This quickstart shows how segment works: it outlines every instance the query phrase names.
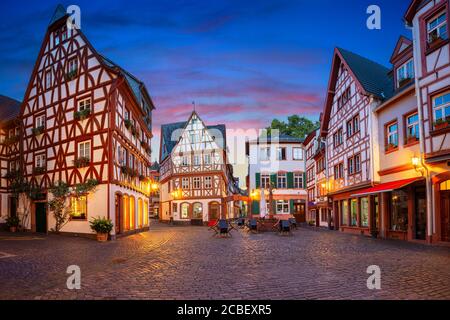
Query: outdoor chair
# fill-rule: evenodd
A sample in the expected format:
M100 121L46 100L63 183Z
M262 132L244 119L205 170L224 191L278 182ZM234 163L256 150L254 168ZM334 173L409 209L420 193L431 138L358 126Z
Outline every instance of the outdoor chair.
M237 221L237 226L241 228L245 226L245 219L243 218L238 218Z
M295 218L290 218L289 221L293 229L294 228L296 231L298 228L297 222Z
M250 219L247 224L247 228L249 232L258 232L258 221L255 219Z
M281 220L279 226L279 232L281 235L285 235L286 234L291 235L291 225L290 221L286 220Z
M230 236L231 238L231 234L230 231L232 230L232 226L231 228L230 225L227 220L222 219L218 221L217 226L217 233L221 236Z

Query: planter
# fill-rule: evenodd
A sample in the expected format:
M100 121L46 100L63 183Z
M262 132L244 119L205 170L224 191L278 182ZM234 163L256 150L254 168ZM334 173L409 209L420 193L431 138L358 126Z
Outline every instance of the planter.
M69 81L73 80L77 75L77 70L75 70L68 72L66 75L66 80Z
M398 148L398 146L393 144L388 144L386 147L386 151L389 151L394 150Z
M415 143L415 142L419 141L417 137L413 136L408 136L410 137L407 137L406 143L409 144Z
M43 133L44 129L44 126L40 126L40 127L33 128L32 131L33 135L37 136Z
M74 119L77 120L84 120L91 114L91 110L88 108L80 111L76 111L74 114Z
M33 173L36 175L40 175L44 173L46 170L46 168L44 167L37 167L33 169Z
M17 232L17 227L13 226L15 227L11 226L10 228L10 232L15 233Z
M81 157L75 160L74 159L74 164L77 168L81 168L89 166L90 162L90 159L85 157Z
M443 44L446 40L445 40L440 37L432 37L428 42L428 49L431 50L432 50L438 47Z
M446 122L435 122L434 126L435 130L439 130L447 128L450 125Z
M97 241L102 242L107 242L108 238L108 233L97 233Z
M412 79L410 78L404 78L406 79L401 79L399 82L399 87L402 87L407 84L411 82Z

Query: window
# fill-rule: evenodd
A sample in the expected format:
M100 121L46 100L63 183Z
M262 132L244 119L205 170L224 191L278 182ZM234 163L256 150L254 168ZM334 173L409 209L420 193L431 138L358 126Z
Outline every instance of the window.
M71 220L86 220L87 218L87 196L81 196L77 197L71 197Z
M181 219L188 219L189 217L189 204L187 203L183 203L181 206Z
M205 188L207 189L211 189L212 187L212 177L208 176L206 177L205 178Z
M278 147L277 150L277 160L286 160L286 148L282 147Z
M334 133L333 137L333 141L334 147L336 147L340 146L343 142L343 130L344 129L340 128Z
M341 213L341 217L342 225L348 225L348 202L349 201L346 200L342 201Z
M418 113L414 113L414 114L407 116L405 121L406 127L406 143L409 143L414 142L419 140L419 122Z
M54 36L54 46L58 46L60 42L60 34L59 30L57 31L55 31Z
M49 89L52 85L52 74L51 70L47 70L45 73L45 89Z
M411 59L397 69L397 87L403 86L402 85L406 82L410 82L408 81L414 78L414 64L412 59Z
M390 227L392 231L407 231L408 221L408 200L407 193L400 190L391 192L391 206Z
M44 127L45 129L45 115L40 115L35 118L35 128L39 128Z
M182 166L189 166L189 156L185 156L187 155L183 156L182 157Z
M356 174L354 173L359 173L361 170L361 158L360 154L358 154L353 156L348 159L348 171L349 175Z
M427 27L428 43L431 43L439 39L446 40L448 39L447 21L446 12L442 12L430 19L427 23Z
M303 160L303 150L300 148L295 148L294 146L293 151L293 160Z
M194 166L200 166L201 164L201 159L200 155L194 155L194 159L193 157L194 162Z
M289 214L289 201L283 200L278 200L276 203L276 213L279 214Z
M357 226L357 216L358 214L357 209L358 211L357 199L351 199L350 202L350 208L351 222L351 226Z
M277 188L282 189L286 189L287 187L287 181L286 174L278 174L277 177Z
M441 125L447 126L450 121L450 91L444 93L433 98L433 108L434 116L435 124L434 122L435 130L437 126L439 129Z
M201 181L200 177L194 177L193 180L193 185L194 189L200 189L201 187Z
M334 174L335 180L340 179L342 179L344 176L344 168L343 163L339 163L339 164L334 166Z
M182 189L186 190L189 189L189 178L182 178Z
M299 189L303 188L303 173L294 173L294 187L295 189Z
M125 120L130 120L130 114L128 110L125 110L124 116Z
M78 106L78 111L89 110L91 109L91 100L89 99L86 99L79 101Z
M204 157L204 165L210 165L211 163L211 155L209 154L205 154Z
M73 58L69 60L68 65L68 72L69 74L74 73L75 75L78 69L78 60L77 58Z
M308 192L308 200L309 202L313 202L315 200L315 196L314 189L309 189Z
M357 115L348 121L347 122L347 138L348 138L359 132L360 128L359 123L359 115Z
M61 31L61 42L65 42L63 41L67 40L68 35L67 32L67 27L63 27Z
M269 189L270 187L270 176L267 174L263 174L260 179L261 181L261 188L265 189Z
M369 202L367 197L363 197L365 198L361 198L361 226L364 227L368 227L368 222L369 206Z
M308 169L307 172L307 182L310 182L314 180L314 167L312 167Z
M172 206L172 210L173 212L177 212L178 207L177 203L173 203Z
M349 86L342 94L338 99L337 102L338 109L341 109L351 98L351 90Z
M38 168L45 168L46 166L46 158L45 154L38 154L40 155L36 155L35 160L35 167Z
M193 214L192 218L195 219L203 219L202 206L202 204L200 203L194 203L193 206Z
M320 173L324 171L325 169L326 164L325 161L325 157L321 157L317 162L316 167L316 173Z
M90 159L91 155L90 148L91 150L91 142L89 141L85 141L87 142L82 142L78 144L78 157L81 158L85 158Z
M387 143L386 150L388 151L394 149L396 149L398 146L398 123L396 122L387 126Z

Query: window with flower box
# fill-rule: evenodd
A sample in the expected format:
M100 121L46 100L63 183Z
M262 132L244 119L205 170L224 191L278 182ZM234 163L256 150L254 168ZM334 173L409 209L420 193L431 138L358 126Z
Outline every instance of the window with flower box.
M441 11L427 21L427 40L429 45L431 46L436 43L440 41L447 40L448 38L447 15L446 11Z
M450 91L448 91L433 97L432 101L433 105L434 125L434 129L437 130L449 127L450 123Z

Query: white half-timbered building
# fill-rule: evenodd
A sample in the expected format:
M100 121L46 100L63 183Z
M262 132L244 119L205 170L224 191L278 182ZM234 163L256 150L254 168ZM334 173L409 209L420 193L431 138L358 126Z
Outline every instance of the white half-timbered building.
M96 191L79 197L71 197L69 205L72 210L70 220L61 231L78 234L92 234L89 224L91 218L99 216L111 219L114 224L113 236L148 229L148 217L150 182L148 178L151 162L150 141L152 137L151 114L154 106L144 84L131 74L97 52L81 30L68 27L66 10L62 6L58 6L48 27L25 93L19 116L20 126L20 138L18 143L21 149L20 168L27 180L40 191L40 196L30 202L31 216L24 228L39 232L47 232L54 227L55 222L46 205L51 198L48 188L60 181L68 183L71 187L94 180L98 183ZM20 216L25 210L19 204L17 211Z
M194 110L188 121L162 125L161 130L160 161L160 190L161 198L160 205L161 221L172 221L176 223L188 223L200 225L222 218L231 218L235 216L235 211L233 195L239 194L239 189L235 180L232 175L232 169L227 158L226 134L225 125L219 125L207 126Z

